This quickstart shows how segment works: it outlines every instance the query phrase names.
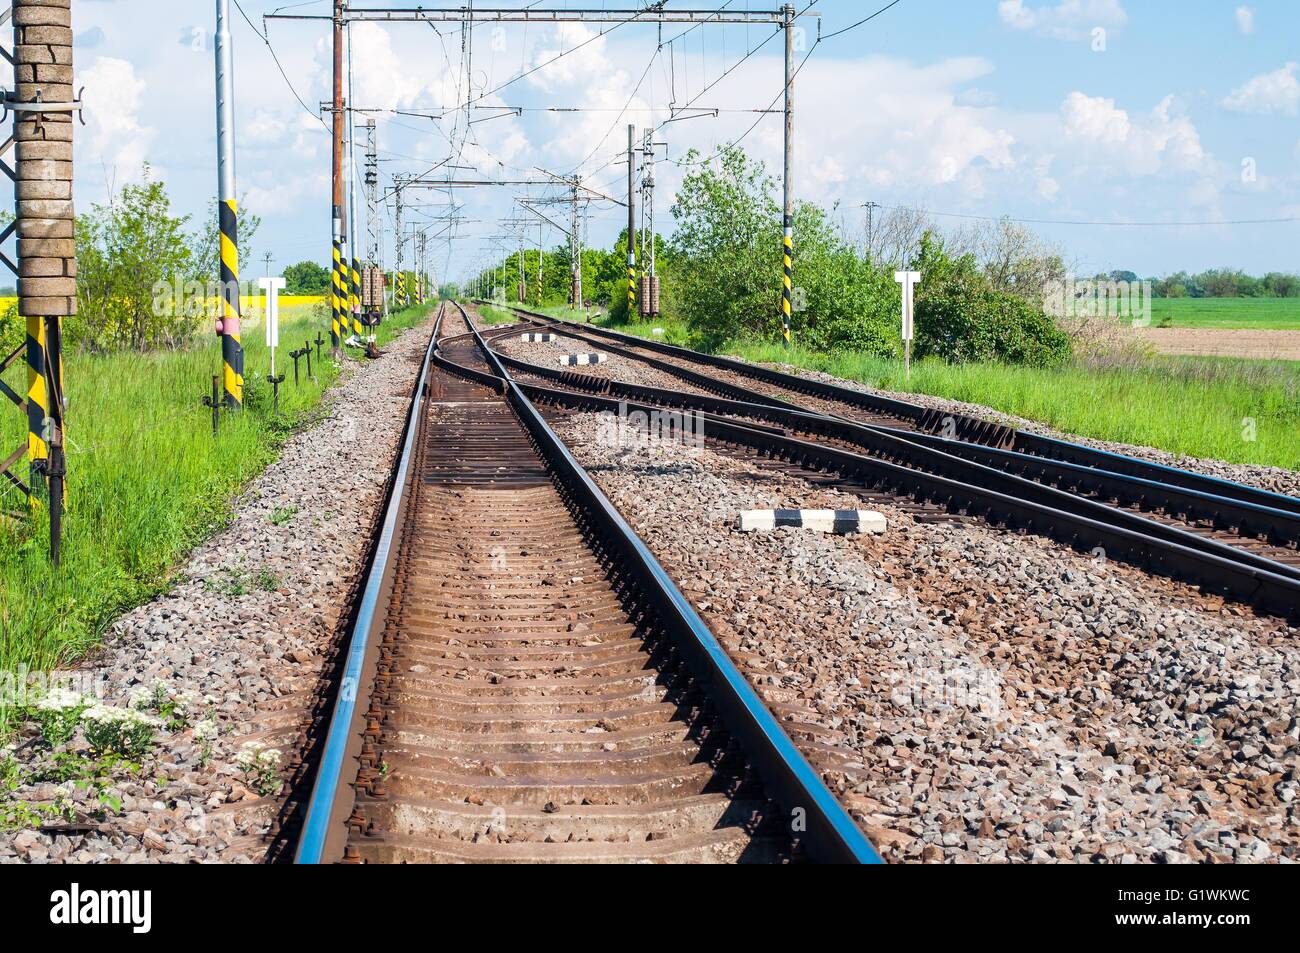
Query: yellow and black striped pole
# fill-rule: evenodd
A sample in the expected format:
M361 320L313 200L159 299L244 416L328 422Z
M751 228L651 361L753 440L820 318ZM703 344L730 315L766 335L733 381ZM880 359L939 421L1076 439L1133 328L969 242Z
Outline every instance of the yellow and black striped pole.
M359 260L354 256L351 260L351 309L353 329L355 334L360 338L363 334L364 328L361 322L360 312L361 296L361 273Z
M240 334L240 291L238 281L238 253L234 150L233 75L228 0L217 0L216 58L218 167L219 179L218 207L220 276L222 287L222 316L219 326L221 338L225 401L228 408L235 411L242 409L244 360Z
M793 277L793 220L791 216L786 216L783 233L783 268L782 331L784 347L788 349L791 344L791 324Z
M341 243L336 237L333 241L332 254L331 285L332 319L331 326L331 344L334 349L339 349L346 327L343 312L341 279L342 259Z
M235 200L219 202L220 252L220 266L223 295L222 340L223 381L227 408L239 411L243 406L244 364L241 336L240 297L238 272L237 210Z
M46 337L44 319L39 316L26 316L26 345L27 379L26 406L28 421L28 454L30 466L30 487L34 503L40 490L44 485L49 449L47 440L49 423L49 395L46 380Z

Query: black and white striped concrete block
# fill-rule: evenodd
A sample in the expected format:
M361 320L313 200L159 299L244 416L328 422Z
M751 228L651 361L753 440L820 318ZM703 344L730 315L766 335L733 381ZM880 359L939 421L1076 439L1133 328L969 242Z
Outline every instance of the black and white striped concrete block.
M608 360L608 356L604 354L579 354L575 355L567 355L560 358L558 363L562 366L586 366L606 363Z
M800 528L816 532L843 535L857 533L880 534L886 532L887 522L883 515L874 511L854 510L818 510L779 509L771 510L741 511L739 527L742 532L769 531L779 527Z
M558 340L558 335L547 333L525 333L521 335L521 340L526 343L550 343Z

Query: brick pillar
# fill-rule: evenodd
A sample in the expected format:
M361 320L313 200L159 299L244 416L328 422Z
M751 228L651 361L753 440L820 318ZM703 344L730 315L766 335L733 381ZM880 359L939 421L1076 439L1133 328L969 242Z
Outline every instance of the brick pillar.
M19 298L20 313L28 316L63 317L76 314L76 259L72 194L73 170L73 117L70 112L15 112L17 231L20 263ZM14 0L16 98L17 102L70 103L74 98L70 0Z
M13 94L16 161L16 192L19 313L27 319L29 378L29 445L34 485L49 480L53 561L57 564L65 469L63 450L63 371L61 353L62 318L76 314L76 258L73 199L73 114L69 111L40 111L22 108L29 103L64 104L73 103L73 41L70 0L13 0L15 89Z

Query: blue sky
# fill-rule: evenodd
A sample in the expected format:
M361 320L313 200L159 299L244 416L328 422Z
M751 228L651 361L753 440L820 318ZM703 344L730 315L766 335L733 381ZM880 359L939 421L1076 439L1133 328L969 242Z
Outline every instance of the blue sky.
M840 206L848 229L860 228L862 202L920 206L934 212L1093 222L1214 222L1300 216L1300 4L1279 0L1248 3L1159 0L904 0L869 24L819 45L798 79L796 191L802 197ZM666 119L668 99L742 111L767 106L781 91L779 44L774 41L735 66L769 31L766 27L700 29L657 52L659 33L653 26L619 29L481 100L506 107L581 106L600 111L561 114L532 112L476 123L461 158L490 178L522 177L539 165L565 173L580 168L601 188L622 189L618 156L629 120L641 126ZM180 209L198 213L215 189L212 3L204 0L73 0L77 66L90 109L79 141L77 198L83 207L137 176L145 159L166 180ZM277 265L328 254L328 139L322 125L296 102L261 39L236 13L238 186L265 221L254 251L272 251ZM1300 223L1139 228L1036 225L1083 272L1126 267L1147 275L1230 264L1254 272L1299 269ZM452 108L465 98L459 34L418 24L366 25L354 28L357 105L404 111ZM477 29L474 41L474 89L480 95L591 37L587 27L533 26ZM440 122L389 112L377 114L384 174L424 171L445 157L464 129L464 112ZM457 192L465 220L455 242L436 246L439 271L458 278L480 260L520 189L496 188ZM329 54L325 23L278 23L270 26L270 40L294 88L313 109L327 95ZM708 150L751 127L754 113L726 112L662 127L669 160L692 147ZM885 0L821 0L821 32L831 34L876 10ZM780 172L780 119L762 118L744 144ZM625 213L606 203L591 206L590 240L606 245L620 229ZM659 168L661 227L682 170L666 162ZM256 25L279 3L239 0ZM330 4L317 1L293 12L326 12Z

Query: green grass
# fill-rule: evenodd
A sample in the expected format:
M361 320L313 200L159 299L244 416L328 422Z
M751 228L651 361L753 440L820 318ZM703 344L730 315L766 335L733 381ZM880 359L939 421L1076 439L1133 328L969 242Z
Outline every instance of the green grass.
M493 305L479 305L477 310L480 317L487 324L504 324L515 323L520 319L512 312Z
M605 318L605 312L598 308L592 308L587 310L571 307L566 304L552 304L539 307L527 306L527 310L533 310L557 318L566 320L599 322Z
M314 380L307 379L305 362L301 364L302 386L294 386L292 361L286 355L327 325L328 315L313 305L283 310L277 372L288 375L280 390L280 417L272 417L270 387L265 381L269 358L260 326L245 329L245 413L222 416L219 438L213 439L210 410L200 403L220 362L217 340L207 334L190 350L149 354L68 355L64 361L67 393L68 503L61 570L52 571L47 554L48 525L44 509L30 516L24 499L15 490L4 494L4 508L17 515L0 523L0 673L23 667L39 672L72 661L96 643L113 617L165 590L185 553L228 521L232 497L276 457L286 437L313 419L324 389L336 380L339 370L328 358L328 333L323 365L313 357ZM25 419L6 402L0 413L0 446L10 449L25 439ZM379 345L423 319L428 307L397 313L379 330ZM24 371L19 367L6 374L7 383L25 390ZM254 578L263 567L247 566Z
M1180 299L1158 298L1152 300L1152 321L1154 326L1190 328L1272 330L1300 330L1300 298L1220 298Z
M1054 370L986 364L951 365L934 359L914 364L910 382L904 381L901 363L859 354L823 354L795 349L787 353L777 344L740 341L728 345L724 352L755 361L791 364L892 391L927 394L984 405L1012 415L1038 421L1068 433L1228 461L1300 469L1300 362L1161 357L1101 366L1075 366Z

